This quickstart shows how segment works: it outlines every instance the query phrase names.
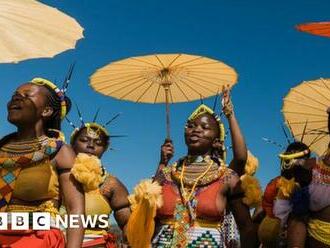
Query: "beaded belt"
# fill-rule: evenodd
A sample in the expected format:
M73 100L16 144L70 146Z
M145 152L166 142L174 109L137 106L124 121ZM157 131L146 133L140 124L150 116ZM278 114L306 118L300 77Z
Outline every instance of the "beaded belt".
M195 219L192 223L191 227L203 227L216 228L220 228L222 224L222 222L216 221L211 221L203 219ZM163 225L173 225L175 224L175 220L173 219L163 219L159 222Z

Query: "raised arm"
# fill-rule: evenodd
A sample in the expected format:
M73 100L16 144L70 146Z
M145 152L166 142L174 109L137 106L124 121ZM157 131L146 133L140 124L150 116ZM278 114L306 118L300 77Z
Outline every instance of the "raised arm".
M58 153L55 158L57 166L57 170L59 171L59 180L61 191L68 215L72 214L82 216L80 215L84 215L84 208L85 210L84 201L84 195L83 190L80 184L78 183L70 172L70 170L74 164L75 154L71 147L64 145ZM80 248L82 243L84 232L82 225L81 219L79 218L79 228L67 228L67 248Z
M233 159L230 164L230 168L232 169L240 176L244 174L244 170L247 158L247 150L243 135L242 134L237 120L234 113L233 106L231 100L229 88L223 88L223 101L222 99L223 106L223 110L222 110L226 117L228 121L231 137L232 146L233 154Z

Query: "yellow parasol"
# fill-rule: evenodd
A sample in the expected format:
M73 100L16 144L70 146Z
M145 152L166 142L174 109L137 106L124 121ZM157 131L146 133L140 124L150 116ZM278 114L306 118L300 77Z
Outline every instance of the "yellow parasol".
M34 0L0 0L0 28L1 32L0 39L0 63L7 63L18 62L23 60L35 58L52 57L64 51L75 47L77 40L83 38L83 29L74 19L51 7Z
M169 111L169 103L185 102L208 97L216 94L222 90L223 86L231 86L235 84L237 80L237 74L234 69L219 61L205 57L185 54L159 54L136 57L132 57L111 63L98 70L91 76L90 81L91 86L97 91L105 95L114 97L118 99L146 103L166 103L166 111L167 137L170 138Z
M287 96L285 97L282 111L284 115L284 117L296 140L301 141L310 146L311 150L321 156L326 150L330 141L328 131L328 118L327 109L330 105L330 79L325 79L321 78L313 81L306 81L291 89Z

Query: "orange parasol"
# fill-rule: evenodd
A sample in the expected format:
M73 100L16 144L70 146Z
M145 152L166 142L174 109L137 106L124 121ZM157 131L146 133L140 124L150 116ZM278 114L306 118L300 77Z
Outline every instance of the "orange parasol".
M315 35L327 37L330 37L330 22L312 22L314 23L310 23L300 24L295 27L300 31Z

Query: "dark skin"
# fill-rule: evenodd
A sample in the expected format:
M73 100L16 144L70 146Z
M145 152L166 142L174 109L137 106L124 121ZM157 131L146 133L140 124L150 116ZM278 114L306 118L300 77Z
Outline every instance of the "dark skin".
M185 129L185 140L188 150L188 155L197 156L203 156L210 155L222 145L219 138L219 124L211 114L204 114L193 120L188 122L187 126ZM236 199L232 199L228 201L227 196L241 191L240 186L240 181L238 176L233 176L229 182L218 192L217 201L218 212L223 213L227 207L232 211L240 232L241 243L241 247L255 247L257 241L256 230L252 222L249 211L249 208L243 204L240 198ZM247 150L243 138L240 133L236 135L235 131L237 131L238 125L233 117L229 117L235 139L237 139L235 145L233 145L233 150L238 149L233 155L242 156L238 159L234 159L232 163L234 168L239 168L242 162L245 166ZM161 163L168 162L168 158L172 158L174 150L173 145L169 145L169 143L165 143L161 149ZM239 164L234 164L239 160Z
M128 192L125 186L116 178L116 177L110 176L112 177L108 177L107 181L105 182L107 190L103 194L107 199L111 208L114 212L114 216L118 224L122 230L125 230L126 225L130 215L130 211L128 197ZM78 133L73 142L72 146L76 154L81 153L86 153L90 155L93 155L101 159L102 156L107 149L109 144L108 144L106 136L102 133L99 137L95 137L87 132L87 128L85 128Z
M42 86L38 86L30 83L26 83L19 87L14 93L7 106L8 110L8 121L15 125L17 129L16 135L11 139L8 140L8 144L14 141L22 141L46 135L44 125L45 121L50 118L53 112L52 106L48 106L47 96L50 94L46 88ZM71 176L70 172L75 158L75 154L70 146L63 145L60 150L53 159L58 170L63 172L59 174L59 182L62 196L65 200L68 214L75 214L79 215L84 214L84 197L81 185ZM67 229L67 248L76 248L81 247L84 232L81 221L79 223L80 227L72 229L71 228Z
M230 163L229 167L235 171L239 176L243 175L244 173L245 164L247 159L247 150L244 138L241 132L236 118L234 113L227 117L230 130L233 152L233 159ZM200 153L206 155L207 152L216 152L221 150L223 145L219 138L219 128L218 124L215 120L211 123L216 133L215 138L210 142L203 141L202 143L209 143L208 145L213 147L211 151L206 151L206 147L196 148L196 144L192 144L191 149L187 143L187 139L185 138L186 143L188 147L188 154L192 155L195 153ZM173 144L171 140L166 139L164 143L161 148L161 156L160 160L159 169L160 169L167 165L174 154L174 148ZM223 88L223 101L224 105L223 108L227 107L230 101L230 93L229 88ZM198 149L202 149L202 151L198 151ZM210 137L206 138L210 140Z
M308 236L307 227L308 218L296 218L292 216L289 220L288 229L288 241L289 247L297 247L302 248L306 246L316 248L327 248L330 247L312 237ZM311 212L309 217L313 218L318 219L325 222L330 222L330 206L328 206L323 209L317 212ZM323 157L323 162L328 166L330 166L330 155L329 153ZM315 163L315 159L311 159L303 166L309 170L312 166L310 165ZM330 108L327 109L328 117L328 131L330 131Z

